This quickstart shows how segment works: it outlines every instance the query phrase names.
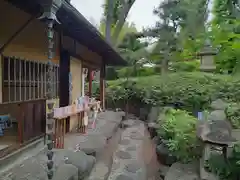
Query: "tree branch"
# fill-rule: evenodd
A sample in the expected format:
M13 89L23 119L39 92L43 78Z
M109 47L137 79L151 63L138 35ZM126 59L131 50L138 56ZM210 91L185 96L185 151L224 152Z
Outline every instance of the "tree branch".
M118 22L117 23L115 27L114 32L112 37L112 41L116 47L118 45L117 42L118 37L124 24L128 14L131 8L135 1L136 0L132 0L130 3L123 0L122 1L120 1L124 3L122 7Z

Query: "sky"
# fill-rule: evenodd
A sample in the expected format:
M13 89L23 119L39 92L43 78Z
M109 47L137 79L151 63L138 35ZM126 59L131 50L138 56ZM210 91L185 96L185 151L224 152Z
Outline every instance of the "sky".
M154 7L158 6L160 1L162 0L148 0L150 1L144 0L136 0L135 4L134 4L129 13L128 17L128 21L130 22L134 22L136 26L136 28L140 31L143 27L147 27L152 26L154 25L157 19L158 18L154 16L152 10L153 12ZM93 25L97 26L97 24L99 24L103 11L102 5L104 1L105 0L71 0L72 5L82 14L86 17L85 18L89 20Z

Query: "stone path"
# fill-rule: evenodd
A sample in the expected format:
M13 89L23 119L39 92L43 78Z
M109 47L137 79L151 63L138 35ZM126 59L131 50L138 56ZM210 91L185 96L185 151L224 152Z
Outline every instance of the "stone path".
M95 155L97 153L102 151L106 144L108 139L110 139L115 132L117 130L122 119L122 112L107 111L99 113L96 123L96 128L94 129L88 129L86 134L81 135L73 134L75 135L69 134L67 135L65 139L65 149L76 149L76 145L81 150L88 154Z
M131 179L160 180L156 178L158 176L159 165L157 161L154 142L150 139L150 135L145 127L143 122L133 117L133 118L122 122L121 124L122 129L119 128L117 132L110 141L108 145L105 149L103 154L101 154L100 160L97 162L88 180L107 180L124 179L126 180Z
M133 120L128 120L131 125L125 129L122 133L120 141L118 147L116 151L113 155L113 162L111 171L109 175L108 180L145 180L147 179L145 163L144 164L144 160L142 157L143 151L143 147L144 143L143 143L145 128L145 127L142 121L136 120L135 119L133 124L132 122ZM127 121L123 123L127 124Z
M88 156L85 154L93 154L97 156L103 149L107 143L107 140L111 138L112 134L116 131L121 121L122 117L120 112L107 111L99 114L97 122L96 129L90 129L86 135L71 135L67 136L65 143L65 150L56 150L54 157L55 169L58 170L61 164L65 164L66 158L70 158L70 164L74 165L72 168L71 166L65 167L72 169L74 173L77 166L78 171L82 168L85 172L91 170L96 160L93 156ZM46 151L43 151L33 156L16 165L12 168L6 171L0 175L1 180L47 180L46 169L46 161L47 163ZM79 143L80 145L79 149L83 151L73 153ZM80 162L76 162L77 159ZM75 180L75 174L73 178Z
M56 150L54 158L55 167L55 177L59 180L67 180L70 176L73 180L77 180L81 175L81 179L94 180L157 180L155 177L157 170L158 172L159 165L156 159L155 148L154 144L151 140L143 122L135 118L131 118L122 122L121 122L123 114L119 112L108 111L99 114L96 126L96 129L89 129L86 135L74 135L70 134L65 138L65 150ZM26 160L20 164L0 175L0 180L47 180L46 171L46 152L42 152ZM118 128L120 123L122 128ZM79 152L75 150L77 149L81 150Z

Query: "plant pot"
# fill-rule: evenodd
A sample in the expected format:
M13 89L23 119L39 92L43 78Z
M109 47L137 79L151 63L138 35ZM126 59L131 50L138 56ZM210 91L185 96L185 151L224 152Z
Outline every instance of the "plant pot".
M162 143L156 147L156 152L158 160L161 164L168 166L170 166L177 161L177 158L171 154L167 146L163 143Z

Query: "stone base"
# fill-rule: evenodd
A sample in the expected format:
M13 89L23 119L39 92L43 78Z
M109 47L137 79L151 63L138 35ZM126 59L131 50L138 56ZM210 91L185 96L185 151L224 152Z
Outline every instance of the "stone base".
M204 160L202 159L200 159L200 179L203 180L219 180L219 178L215 175L211 173L206 171L204 167Z

